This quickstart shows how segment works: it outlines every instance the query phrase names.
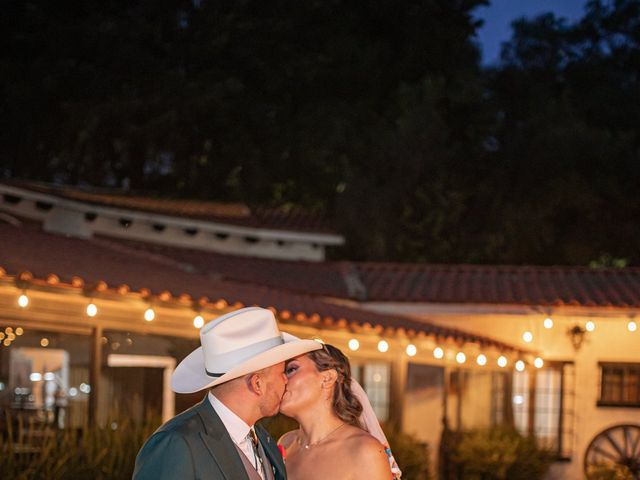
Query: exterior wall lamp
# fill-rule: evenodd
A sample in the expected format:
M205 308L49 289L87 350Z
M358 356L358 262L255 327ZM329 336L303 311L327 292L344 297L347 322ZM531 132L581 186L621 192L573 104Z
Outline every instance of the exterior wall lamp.
M580 349L585 337L587 330L580 325L577 324L567 330L567 334L570 338L572 345L577 352Z

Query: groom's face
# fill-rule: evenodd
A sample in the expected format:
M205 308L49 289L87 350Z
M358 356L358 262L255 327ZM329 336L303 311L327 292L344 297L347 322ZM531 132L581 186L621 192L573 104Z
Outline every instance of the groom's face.
M285 363L281 362L268 368L263 371L264 395L261 405L261 413L265 416L272 416L278 413L280 405L287 381L287 378L284 372Z

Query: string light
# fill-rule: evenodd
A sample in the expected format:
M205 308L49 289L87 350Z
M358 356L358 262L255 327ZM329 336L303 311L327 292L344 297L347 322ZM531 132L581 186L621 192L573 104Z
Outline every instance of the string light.
M97 315L98 311L97 306L93 303L89 303L86 308L86 312L89 317L94 317Z
M407 355L412 357L416 355L417 353L417 349L415 345L411 344L409 344L408 346L407 344L406 351Z
M533 334L529 331L525 331L522 336L523 340L527 343L530 343L533 339Z
M476 360L477 364L481 366L482 366L486 365L487 361L487 357L483 354L479 354Z
M384 340L380 340L378 344L378 350L382 353L383 353L387 352L389 348L389 343Z
M26 308L29 304L29 299L27 295L23 293L23 294L20 295L18 299L18 305L22 308Z
M549 329L553 328L554 323L552 318L551 317L547 317L543 322L544 328Z
M539 369L543 367L544 363L543 359L540 358L540 357L536 357L534 361L534 366Z
M360 345L359 341L357 339L353 338L349 340L348 345L349 349L353 351L357 351L359 349Z
M506 367L508 362L506 357L501 355L497 360L497 362L498 366L502 368Z
M587 321L585 325L585 329L590 332L593 332L595 329L595 323L592 321Z
M200 328L204 325L204 318L200 315L198 315L194 317L193 322L194 327L199 329Z
M145 311L144 316L145 320L149 322L154 320L155 318L155 313L153 309L151 308L149 308Z
M515 365L516 370L520 372L524 371L525 367L525 363L521 360L518 360Z
M433 352L433 356L437 359L442 359L444 356L444 352L442 348L438 347L436 347Z
M465 363L466 361L466 355L462 352L458 352L456 355L456 361L461 364Z

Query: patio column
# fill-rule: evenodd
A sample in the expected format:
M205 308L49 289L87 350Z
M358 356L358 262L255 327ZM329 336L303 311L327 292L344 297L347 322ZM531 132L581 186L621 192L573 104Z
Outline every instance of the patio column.
M406 355L400 355L393 360L391 364L390 379L390 383L389 422L400 430L403 428L403 419L404 401L406 389L408 368L408 361Z
M102 326L96 325L92 330L91 339L90 358L89 381L91 389L89 396L88 413L88 421L90 425L96 425L98 420L98 416L97 412L99 395L99 388L101 367L102 349Z

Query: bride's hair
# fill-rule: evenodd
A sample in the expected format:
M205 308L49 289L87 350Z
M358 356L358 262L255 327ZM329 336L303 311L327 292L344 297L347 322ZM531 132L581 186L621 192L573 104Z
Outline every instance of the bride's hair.
M337 377L334 389L332 406L335 414L344 422L358 427L363 428L359 420L363 407L359 400L353 394L351 388L351 368L348 358L337 348L331 345L325 344L322 349L309 352L308 355L314 363L318 372L334 369L337 373Z

